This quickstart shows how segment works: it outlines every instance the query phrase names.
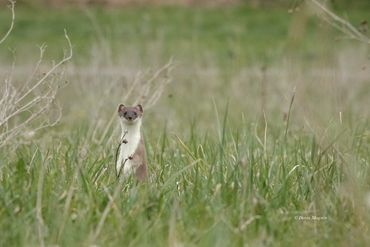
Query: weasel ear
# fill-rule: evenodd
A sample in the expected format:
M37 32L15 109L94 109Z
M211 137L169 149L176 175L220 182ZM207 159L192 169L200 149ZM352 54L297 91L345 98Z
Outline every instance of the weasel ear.
M141 104L138 104L137 107L141 112L142 114L143 112L143 108Z
M120 112L126 107L122 104L120 104L118 108L118 112Z

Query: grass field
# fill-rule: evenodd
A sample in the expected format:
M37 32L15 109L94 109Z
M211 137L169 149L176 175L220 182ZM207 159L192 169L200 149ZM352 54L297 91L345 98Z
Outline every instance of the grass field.
M8 77L14 60L13 84L20 86L29 77L38 58L38 46L45 42L48 46L42 63L34 78L41 78L68 47L62 33L66 27L74 49L73 59L55 72L55 83L64 84L58 91L57 100L63 109L60 124L34 133L28 129L0 149L0 246L367 246L370 241L369 227L370 223L370 79L369 46L347 39L317 18L301 10L290 14L287 9L254 9L247 7L206 8L156 7L123 9L16 9L15 27L8 39L0 45L0 72L1 84ZM114 173L114 156L119 137L116 110L119 103L131 104L144 101L143 132L148 155L150 180L142 185L133 179L117 182ZM172 56L173 68L170 74L161 74L150 89L155 90L167 77L171 80L154 106L146 106L147 98L139 98L141 88ZM355 24L369 18L369 9L337 10ZM7 31L11 13L5 8L0 10L0 33ZM124 96L141 71L141 81L129 96ZM302 32L295 33L297 24Z

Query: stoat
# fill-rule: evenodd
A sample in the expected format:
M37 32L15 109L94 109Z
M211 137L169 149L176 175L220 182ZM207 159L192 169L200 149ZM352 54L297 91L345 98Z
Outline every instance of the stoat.
M141 134L141 128L143 113L143 108L140 104L136 106L132 107L127 107L122 104L118 106L118 114L120 121L122 129L120 144L117 150L116 157L116 173L117 177L127 177L134 173L137 179L141 181L145 180L147 176L146 151L144 143L143 138Z

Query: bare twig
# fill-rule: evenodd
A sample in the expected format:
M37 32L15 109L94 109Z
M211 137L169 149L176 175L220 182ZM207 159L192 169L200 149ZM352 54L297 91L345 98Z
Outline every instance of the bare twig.
M31 74L24 84L22 88L20 90L19 89L20 93L26 92L24 91L29 90L29 85L33 80L35 76L39 70L39 68L43 60L44 54L47 46L44 44L42 44L39 48L40 52L39 59L34 68Z
M144 90L141 91L143 92L140 96L142 102L140 103L144 104L146 109L153 107L160 97L162 93L164 88L171 80L170 76L169 75L173 68L173 63L172 58L171 58L168 63L163 66L163 67L159 69L149 78L145 84ZM163 78L158 84L156 88L153 87L155 87L154 82L160 78L162 76L164 77ZM136 100L135 104L140 102L139 101L141 100ZM150 94L150 97L147 96Z
M10 34L13 29L14 25L15 17L15 1L11 0L9 0L11 12L12 13L12 17L10 26L6 33L0 40L0 44L4 42Z
M150 71L140 72L136 74L132 82L122 89L119 97L121 102L127 102L131 98L134 105L139 103L143 105L146 110L150 109L157 103L161 96L166 86L171 82L171 78L170 74L174 66L171 58L169 62L157 70L153 73L150 73ZM117 117L116 109L113 109L111 113L110 117L108 121L101 124L96 124L93 132L94 134L93 140L99 144L111 139L108 135ZM94 137L98 134L100 137L96 138ZM117 85L114 85L114 89L118 87ZM101 122L101 119L97 120Z
M61 60L56 64L47 72L45 74L41 79L37 82L27 91L20 97L19 97L15 103L17 104L31 93L38 87L48 78L49 78L52 73L63 64L70 60L72 58L73 54L73 52L72 45L66 30L64 30L64 34L68 44L69 48L69 54L68 56L64 56L62 60Z
M36 80L34 78L39 71L46 46L42 45L40 48L40 57L36 65L31 74L23 85L18 88L12 84L12 73L0 87L0 147L4 146L23 132L28 129L28 133L32 135L37 131L46 127L51 127L58 123L61 118L61 107L55 101L56 96L59 88L58 83L59 76L63 76L63 73L55 73L56 70L71 59L73 55L72 45L66 30L63 31L68 45L68 51L59 62L53 65L40 79ZM49 114L53 110L57 111L56 117L52 118Z
M322 19L328 23L336 29L348 36L349 38L363 42L367 44L370 44L370 38L362 33L348 21L340 17L327 8L317 0L311 0L309 1L321 11L318 14L321 18Z

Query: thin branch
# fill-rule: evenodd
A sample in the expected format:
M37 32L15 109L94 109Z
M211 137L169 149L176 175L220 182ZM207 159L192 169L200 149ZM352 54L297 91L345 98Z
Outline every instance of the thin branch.
M335 14L319 2L320 1L314 0L310 0L313 4L319 8L323 13L321 16L322 19L327 22L335 28L340 31L344 33L354 39L365 43L370 44L370 38L365 35L362 33L355 27L349 22ZM326 14L327 16L324 15Z
M70 55L66 56L51 68L42 78L16 101L15 104L19 103L22 100L32 92L42 83L59 67L71 59L73 55L73 52L72 45L66 30L64 30L64 35L67 41L69 49L69 54Z
M158 69L151 75L150 71L140 72L135 75L133 82L129 84L127 90L122 91L122 96L119 97L125 102L134 95L136 99L133 103L135 105L140 103L144 106L146 110L154 106L161 96L165 88L171 81L170 73L174 66L172 57L166 64ZM111 112L111 116L108 121L100 126L104 126L104 129L97 124L95 130L94 129L93 141L100 144L105 140L108 135L109 131L117 118L116 110ZM97 113L101 107L97 107ZM112 135L107 139L111 140ZM101 135L98 139L97 135ZM101 119L97 120L101 122ZM117 84L113 84L114 86ZM138 93L138 89L140 88Z
M26 126L39 116L50 107L49 106L48 104L44 104L46 105L39 110L40 111L34 112L33 112L31 116L28 118L22 123L17 125L11 129L5 132L0 135L0 147L4 146L7 142L9 140L17 135L20 131L20 130Z
M42 44L39 48L40 52L39 59L36 64L31 74L27 80L19 91L21 93L22 93L26 90L29 90L27 89L26 89L30 83L33 79L39 69L40 66L43 60L44 54L45 51L47 46L44 44Z
M9 115L0 122L0 126L1 126L6 122L7 122L12 118L22 113L23 112L27 111L42 100L45 99L44 97L40 96L34 98L24 105L20 107L20 108Z
M1 97L0 114L0 127L1 131L0 136L0 147L4 146L12 139L19 135L22 131L31 126L32 126L30 131L35 132L43 128L54 126L60 121L62 112L60 106L54 103L59 88L57 79L64 74L59 72L58 77L54 75L55 71L63 64L70 60L73 55L72 45L66 30L63 31L68 44L69 52L65 52L63 58L58 63L54 63L51 69L46 72L40 79L35 82L32 82L34 77L39 70L43 57L45 49L45 45L40 46L40 57L29 78L21 88L15 88L11 82L12 78L5 79L5 83L0 86ZM53 106L56 106L57 114L52 117L47 115L47 114L51 112ZM24 118L19 118L21 116Z
M1 40L0 39L0 44L4 42L10 34L13 29L14 25L15 17L15 1L11 0L9 0L11 12L12 14L12 18L10 26L8 30Z

